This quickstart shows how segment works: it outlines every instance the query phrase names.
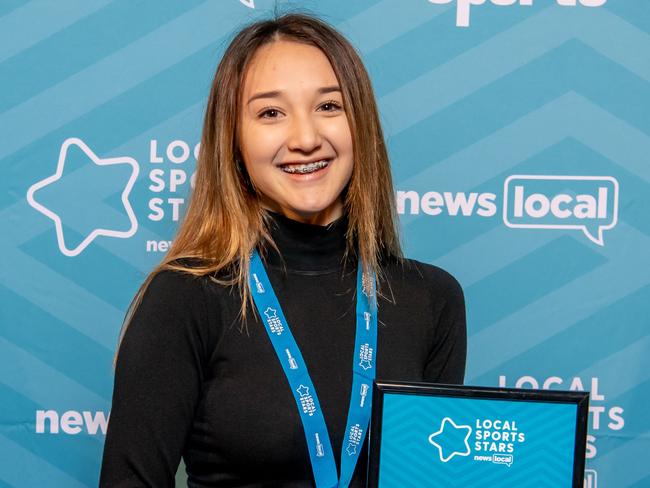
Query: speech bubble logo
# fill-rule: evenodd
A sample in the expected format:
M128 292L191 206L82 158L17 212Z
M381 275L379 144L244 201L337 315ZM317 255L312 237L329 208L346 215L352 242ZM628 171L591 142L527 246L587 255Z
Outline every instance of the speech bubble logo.
M618 201L619 185L617 180L610 176L520 175L511 175L504 181L503 220L508 227L534 229L581 229L587 238L600 246L604 246L603 232L616 226L618 215Z
M503 464L508 466L510 468L514 461L514 456L511 454L495 454L494 453L492 462L495 464Z

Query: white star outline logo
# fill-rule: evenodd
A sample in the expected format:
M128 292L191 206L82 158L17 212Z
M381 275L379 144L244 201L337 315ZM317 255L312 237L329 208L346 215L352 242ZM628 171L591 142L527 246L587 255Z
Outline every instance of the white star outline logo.
M432 433L428 438L429 442L438 449L440 461L445 463L452 459L455 455L462 456L468 456L471 452L468 441L473 429L468 425L457 425L450 417L445 417L441 423L440 429L436 432ZM444 432L447 423L450 423L456 430L462 430L467 429L467 433L464 440L466 451L454 451L449 455L445 457L443 451L443 447L433 439Z
M277 311L274 309L270 307L266 307L268 308L264 311L264 313L267 317L269 319L277 318Z
M372 367L372 358L373 350L368 343L366 343L361 345L359 352L360 357L362 358L360 361L359 366L366 371ZM367 357L370 356L370 359Z
M138 226L137 220L128 198L139 173L139 167L137 161L131 157L99 158L80 138L68 138L62 144L55 174L44 179L32 185L28 190L26 197L29 205L54 221L59 249L66 256L73 257L79 255L97 236L103 236L121 238L129 238L136 233ZM55 213L39 203L34 198L34 193L44 187L57 181L62 177L68 150L71 145L77 145L95 164L100 165L128 164L132 166L132 173L121 195L121 199L131 224L129 230L121 231L99 228L93 230L77 247L70 249L66 247L61 218Z
M309 387L306 386L301 384L296 390L299 394L301 398L309 395Z

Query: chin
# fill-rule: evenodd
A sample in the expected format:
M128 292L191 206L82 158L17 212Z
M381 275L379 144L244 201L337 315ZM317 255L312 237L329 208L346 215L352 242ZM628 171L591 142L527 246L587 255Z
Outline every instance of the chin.
M291 209L296 212L307 214L314 214L324 212L337 206L337 201L335 198L331 199L321 199L317 200L307 199L299 199L297 198L292 201L287 201L284 208Z

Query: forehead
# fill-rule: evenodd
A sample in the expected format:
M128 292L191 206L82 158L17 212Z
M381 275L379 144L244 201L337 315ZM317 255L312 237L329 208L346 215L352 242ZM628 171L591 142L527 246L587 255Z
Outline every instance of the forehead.
M279 40L261 46L253 56L246 70L243 80L243 96L247 96L260 91L301 89L299 88L318 88L322 86L338 84L334 71L326 55L317 47L299 42L283 40Z

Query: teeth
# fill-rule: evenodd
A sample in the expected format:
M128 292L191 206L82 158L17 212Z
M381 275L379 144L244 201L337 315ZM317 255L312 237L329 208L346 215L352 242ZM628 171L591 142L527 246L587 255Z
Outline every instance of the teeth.
M290 165L286 165L281 167L284 172L295 174L295 173L302 174L310 173L323 168L328 165L328 160L322 160L315 162L306 164Z

